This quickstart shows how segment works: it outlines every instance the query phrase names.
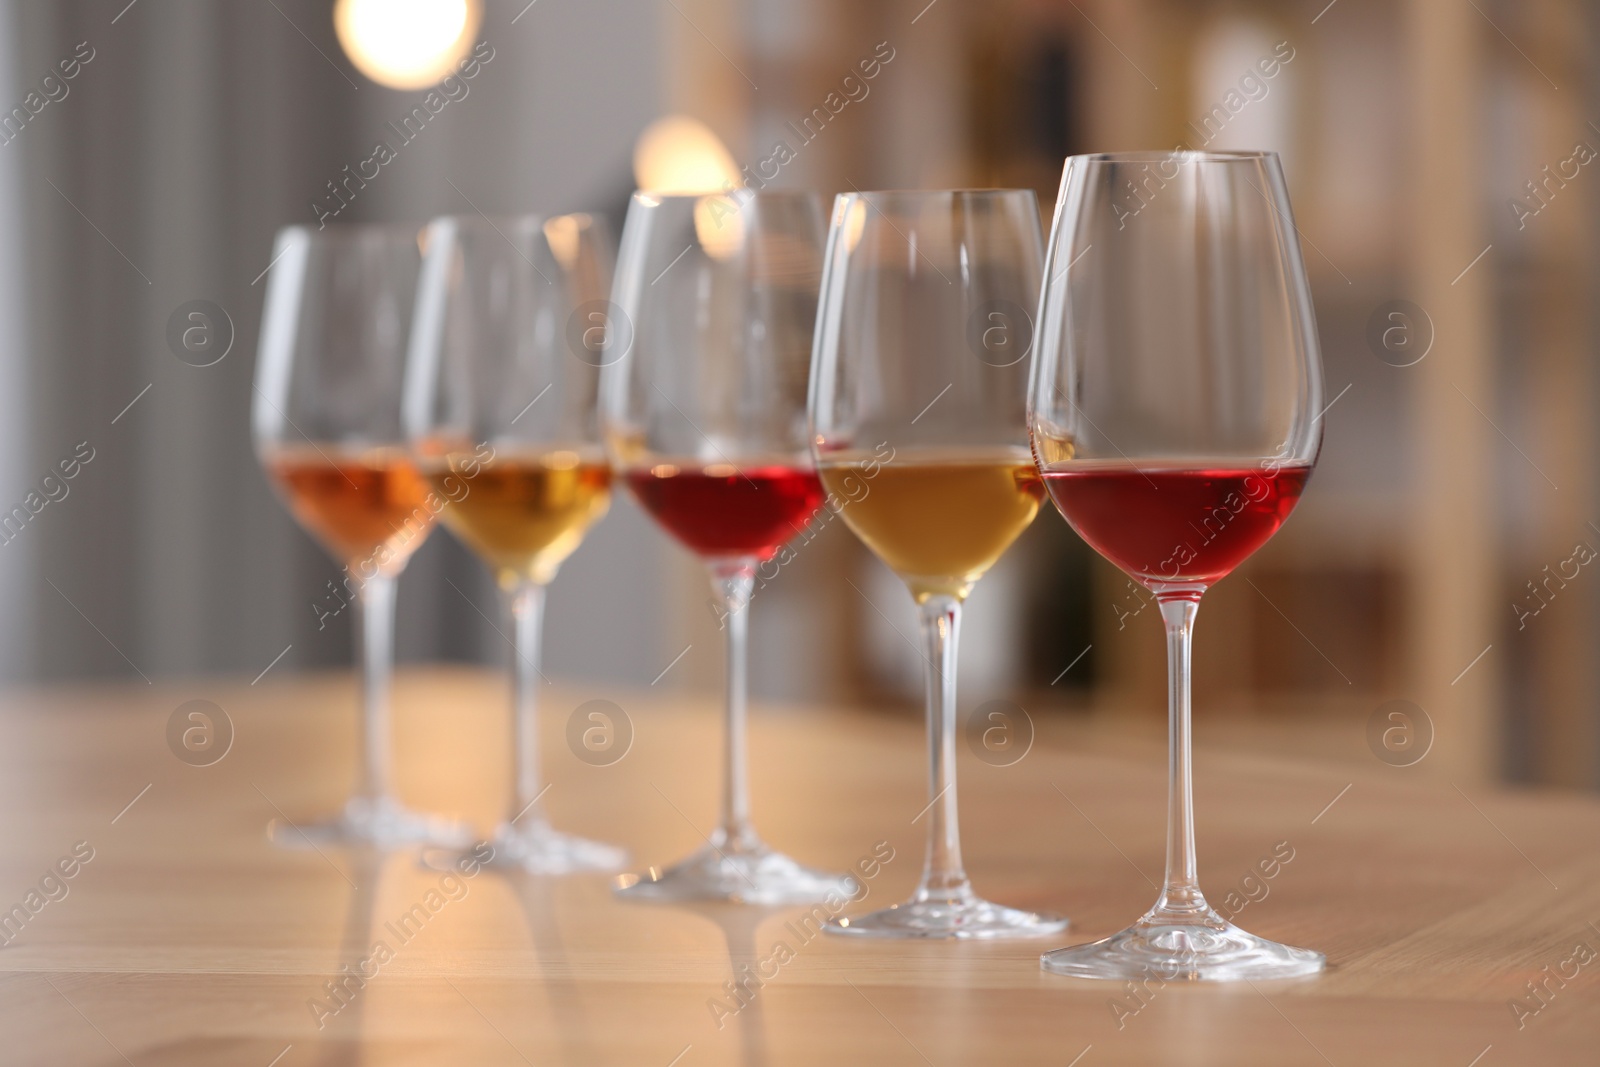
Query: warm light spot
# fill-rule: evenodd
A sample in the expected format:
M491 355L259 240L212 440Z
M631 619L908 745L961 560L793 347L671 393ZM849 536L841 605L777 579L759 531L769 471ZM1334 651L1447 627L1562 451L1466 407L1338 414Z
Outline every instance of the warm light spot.
M852 198L845 204L841 204L841 210L845 213L842 221L846 255L853 253L862 238L866 222L868 206L865 200L858 198Z
M658 478L668 478L673 477L680 473L679 468L675 465L668 463L663 463L652 466L650 470L651 475Z
M685 115L669 115L655 121L640 134L634 149L635 182L639 189L661 194L688 194L722 192L741 183L741 177L731 155L716 134L703 122Z
M704 467L703 472L708 476L718 478L731 478L739 473L737 467L728 463L713 463Z
M578 453L568 450L561 450L549 453L543 459L543 465L552 470L570 470L579 466L580 460Z
M344 52L361 73L380 85L397 90L413 90L435 85L452 73L471 47L482 17L481 0L337 0L333 14L336 33Z
M444 438L435 436L413 441L411 449L417 456L430 459L436 459L447 456L453 449L453 445Z
M722 195L704 196L695 204L694 221L696 236L703 250L715 260L726 261L737 256L743 246L745 230L739 201L734 197Z
M546 239L552 253L564 270L569 272L574 271L578 258L582 228L590 222L589 215L576 214L553 217L547 220L543 228Z

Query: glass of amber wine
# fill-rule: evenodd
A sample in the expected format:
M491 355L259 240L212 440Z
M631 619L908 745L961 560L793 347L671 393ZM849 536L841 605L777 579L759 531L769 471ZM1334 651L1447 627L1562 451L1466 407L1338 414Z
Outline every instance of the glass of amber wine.
M1190 678L1192 632L1201 596L1271 538L1295 507L1315 463L1322 438L1321 368L1314 314L1282 170L1275 152L1177 152L1075 156L1066 161L1051 238L1030 398L1031 439L1047 489L1062 515L1088 544L1154 594L1166 630L1169 680L1169 797L1165 880L1155 905L1133 925L1106 939L1044 953L1043 969L1068 976L1120 980L1259 980L1310 975L1325 967L1323 954L1270 941L1236 927L1210 907L1198 884L1192 788Z
M973 893L962 860L958 826L955 754L957 638L962 605L969 592L1035 517L1045 492L1029 455L1025 417L1027 362L1031 340L1028 310L1038 293L1042 256L1041 227L1033 192L1024 190L856 192L836 198L827 248L813 357L809 407L812 446L824 486L844 504L839 514L860 539L905 582L921 612L926 665L929 760L928 853L922 880L910 901L864 915L831 920L833 933L882 937L995 939L1048 934L1066 928L1065 918L992 904Z
M254 389L253 432L257 457L297 520L344 568L342 583L354 596L360 653L363 705L357 787L339 815L307 826L275 821L268 829L274 842L291 847L341 843L395 849L418 844L464 844L470 837L464 826L407 810L394 795L390 767L390 705L396 582L408 560L432 530L437 504L407 454L401 428L401 382L420 259L416 227L332 225L322 229L294 225L279 232L266 291Z
M542 620L546 586L608 507L611 475L599 436L596 397L604 317L592 324L587 317L600 313L610 286L609 253L602 223L586 214L549 217L443 217L428 226L405 387L405 424L416 463L433 490L446 500L440 521L494 571L512 627L513 791L509 812L490 838L494 856L486 865L546 874L618 869L627 861L624 850L554 830L542 810L537 739Z
M608 337L602 381L602 409L610 455L634 496L663 528L705 562L727 644L727 676L721 819L704 847L663 872L654 869L619 891L626 897L656 900L722 900L762 905L820 901L854 892L851 878L811 870L763 843L749 818L746 749L746 636L755 569L806 528L824 498L805 442L804 405L810 342L814 325L824 222L821 200L813 194L739 191L727 196L634 194L625 224L614 294L617 318Z

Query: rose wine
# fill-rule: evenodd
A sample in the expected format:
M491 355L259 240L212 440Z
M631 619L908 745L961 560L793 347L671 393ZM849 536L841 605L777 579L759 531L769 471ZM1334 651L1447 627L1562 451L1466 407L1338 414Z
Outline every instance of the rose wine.
M755 463L737 468L727 464L698 465L691 461L682 463L663 462L629 471L625 479L636 497L663 527L702 557L751 557L764 561L774 555L782 545L803 531L823 499L817 473L805 467L773 463Z
M887 461L827 456L819 468L825 487L844 503L840 515L861 540L907 583L919 604L935 594L963 598L1035 517L1044 494L1035 465L1026 450L947 455L942 451L915 456L902 452Z
M568 449L519 452L500 450L491 461L479 464L471 477L456 472L461 466L451 454L424 464L424 474L436 493L447 502L440 516L445 525L507 582L524 577L544 585L553 579L561 563L577 548L589 528L605 514L609 505L610 467L603 459Z
M426 503L429 488L404 452L386 448L353 451L331 444L278 449L263 457L264 468L282 490L296 519L337 559L349 566L373 560L384 572L395 573L424 541L435 517Z
M1043 477L1054 503L1077 533L1096 550L1127 573L1146 583L1194 583L1210 585L1228 574L1275 534L1299 499L1312 468L1308 465L1272 467L1263 466L1149 467L1082 465L1045 471Z

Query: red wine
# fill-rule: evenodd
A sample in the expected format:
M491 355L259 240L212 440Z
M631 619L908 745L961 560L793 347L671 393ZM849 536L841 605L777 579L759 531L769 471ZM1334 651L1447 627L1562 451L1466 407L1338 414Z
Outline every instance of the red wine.
M696 553L706 557L753 557L764 561L803 530L822 501L823 493L817 474L811 469L777 465L750 466L737 470L723 463L701 468L660 462L653 467L633 469L624 476L634 495L662 526Z
M1078 466L1042 472L1046 487L1064 518L1089 545L1129 574L1146 583L1178 582L1210 584L1224 577L1260 547L1278 530L1300 497L1311 470L1311 466L1251 467L1185 469L1120 466Z

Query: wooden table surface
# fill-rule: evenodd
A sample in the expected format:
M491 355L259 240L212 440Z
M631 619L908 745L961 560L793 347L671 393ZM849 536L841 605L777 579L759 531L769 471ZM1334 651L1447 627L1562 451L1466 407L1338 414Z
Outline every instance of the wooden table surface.
M1003 768L961 754L962 814L969 870L979 891L1003 903L1063 910L1074 920L1066 938L996 944L915 944L796 938L784 925L801 910L618 903L605 876L538 879L483 874L452 887L410 857L279 851L262 834L277 807L296 819L334 807L349 786L354 733L353 688L347 676L282 676L253 687L234 682L58 688L9 693L0 703L0 909L24 908L0 954L0 1063L95 1065L589 1065L828 1064L1287 1065L1491 1067L1600 1063L1600 803L1586 798L1457 788L1412 769L1261 758L1201 745L1197 759L1201 876L1213 901L1254 889L1237 921L1260 934L1324 950L1331 970L1315 979L1250 986L1153 986L1143 992L1040 973L1040 950L1113 932L1148 907L1161 872L1164 755L1145 739L1116 744L1049 720L1025 759ZM896 856L869 885L868 905L891 903L909 893L922 864L923 757L918 723L906 717L765 708L752 722L755 816L768 841L811 863L843 869L888 840ZM548 811L563 827L627 845L640 862L662 864L691 850L714 818L717 715L709 700L555 685L544 689ZM506 722L499 678L486 672L431 670L401 674L396 718L400 789L413 804L490 823L502 805ZM626 757L604 768L580 762L565 745L567 715L588 698L610 699L628 711L636 735ZM190 698L216 702L235 728L231 749L210 767L180 762L166 740L171 712ZM731 1019L712 1011L736 969L766 959L781 938L795 954ZM381 938L394 954L332 1018L313 1007L342 967L368 957ZM427 923L405 943L387 931L417 903L436 903ZM1289 848L1294 857L1261 883L1246 881L1257 862Z

